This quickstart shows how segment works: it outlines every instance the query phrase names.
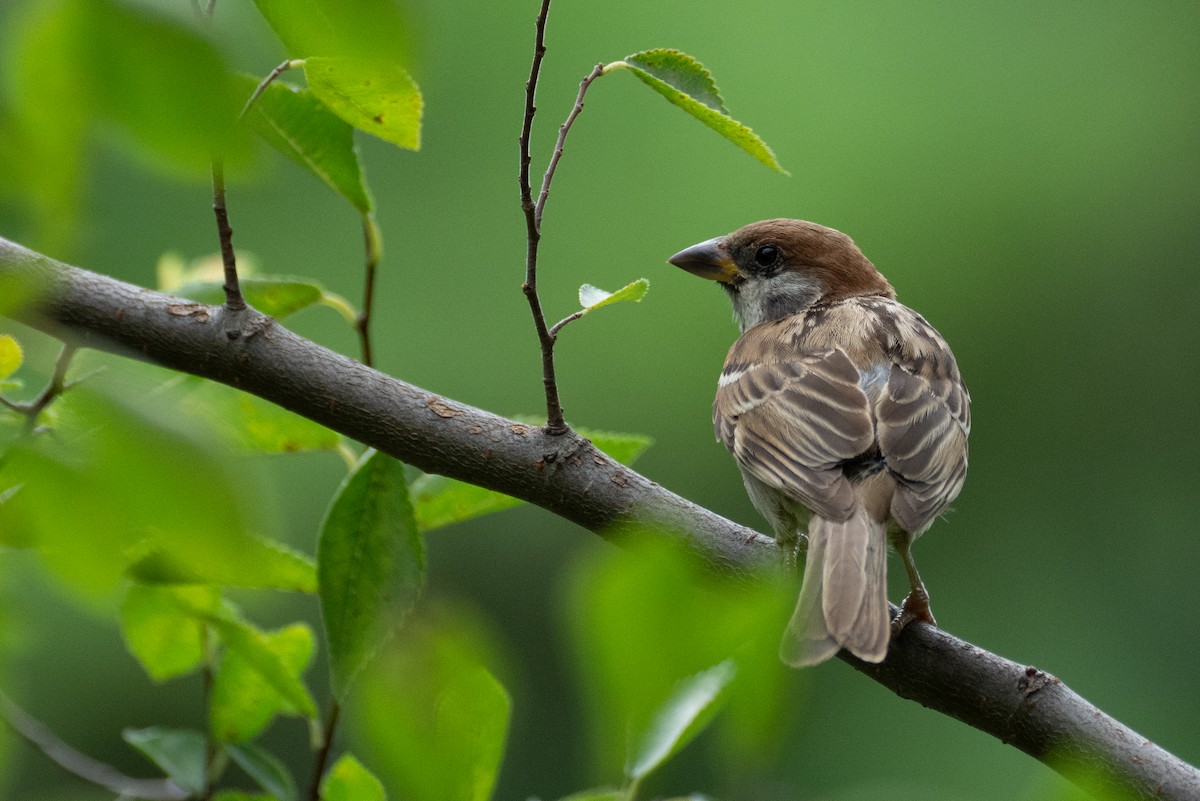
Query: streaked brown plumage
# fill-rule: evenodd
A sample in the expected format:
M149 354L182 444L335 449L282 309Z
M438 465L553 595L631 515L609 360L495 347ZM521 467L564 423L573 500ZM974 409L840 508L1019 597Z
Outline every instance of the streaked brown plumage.
M865 661L878 662L885 658L890 634L915 618L934 622L908 547L960 492L967 468L969 397L948 344L920 315L896 301L893 288L845 234L807 221L780 219L751 224L727 236L700 243L673 256L670 262L699 276L719 281L729 295L743 334L728 352L712 411L717 438L733 453L754 506L770 521L778 541L793 553L807 531L807 554L800 600L781 646L782 659L795 666L819 663L844 648ZM886 590L886 550L889 539L903 559L912 590L897 621L889 623Z

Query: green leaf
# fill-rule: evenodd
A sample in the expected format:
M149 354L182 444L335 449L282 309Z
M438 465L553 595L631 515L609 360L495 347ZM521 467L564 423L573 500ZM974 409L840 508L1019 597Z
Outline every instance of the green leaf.
M0 381L7 379L19 369L23 362L23 352L21 346L12 335L0 335Z
M322 801L385 801L386 797L382 783L372 774L352 755L346 753L330 769L322 781L321 796Z
M343 440L337 432L255 396L218 383L190 377L179 384L178 404L188 413L206 421L215 429L222 432L231 443L249 452L279 454L313 451L338 451Z
M764 767L776 756L787 727L790 705L778 702L785 682L795 683L795 676L777 658L778 637L795 603L795 589L784 580L754 582L714 576L696 557L659 541L636 548L632 553L608 552L582 565L570 587L570 629L578 660L589 676L584 691L594 729L591 741L598 768L610 773L620 771L629 763L630 745L625 731L648 732L653 718L684 680L736 654L739 674L729 689L733 696L715 733L719 747L713 755L728 758L728 770Z
M474 675L485 665L494 676L498 657L496 637L481 616L459 606L449 607L433 599L421 605L402 637L392 639L361 675L347 712L349 718L360 722L363 746L371 756L373 766L397 797L425 801L465 801L461 754L446 747L445 739L453 733L445 712L448 697L469 697ZM496 721L494 706L499 700L485 688L480 691L492 698L482 719ZM483 730L496 731L494 724Z
M154 679L161 680L191 672L203 662L205 652L204 627L211 626L226 646L213 686L210 710L212 734L224 742L243 742L258 734L278 712L315 717L315 707L301 678L314 652L314 637L307 625L297 623L273 633L261 632L242 620L235 607L223 601L215 587L153 587L134 585L128 589L121 611L122 632L129 648Z
M18 113L36 114L39 125L61 122L75 135L98 122L111 122L131 138L130 154L149 158L165 168L198 177L208 176L214 152L242 160L249 154L246 140L237 138L234 122L239 103L236 85L218 50L207 38L156 11L109 0L69 0L47 4L30 19L14 64ZM83 143L59 142L59 146L79 148Z
M69 242L78 219L93 134L102 134L105 141L122 145L129 155L170 172L196 178L209 176L212 155L222 153L231 169L249 161L251 137L238 131L234 122L239 102L236 87L217 48L207 38L156 10L114 0L65 0L25 5L30 12L17 16L14 34L6 39L9 111L3 146L19 156L6 164L43 229L44 240L62 245Z
M694 58L677 50L660 48L640 52L626 57L626 63L713 110L727 115L728 111L710 71Z
M91 594L114 591L129 567L157 551L163 561L187 571L193 583L257 584L260 580L258 560L277 554L279 550L248 533L253 516L253 472L216 446L220 439L196 427L197 420L180 416L177 408L160 407L162 397L137 395L138 411L129 410L83 386L70 392L69 402L57 406L56 436L25 439L8 447L4 481L23 488L0 508L0 532L36 546L48 564L71 587ZM297 583L303 579L303 564L293 556L288 561Z
M461 674L443 690L438 699L436 715L436 735L439 749L445 755L448 775L453 777L447 801L488 801L494 787L504 750L511 704L508 694L500 683L484 668L479 667Z
M726 689L737 671L733 660L726 660L682 682L656 714L631 755L626 771L628 778L638 781L645 777L684 747L711 722Z
M311 92L332 111L355 128L404 148L419 150L423 101L420 90L408 72L398 65L387 65L348 59L312 57L305 59L305 74Z
M654 442L653 438L645 435L602 431L588 428L578 428L577 433L589 439L596 448L620 463L627 466L633 464Z
M214 801L284 801L273 794L258 794L237 790L223 790L216 793L213 797Z
M192 672L203 664L205 653L204 626L187 607L216 610L220 604L220 593L215 587L156 587L133 584L127 590L120 609L121 631L127 647L154 680L163 681ZM181 603L181 597L188 599Z
M595 788L574 793L569 796L560 799L560 801L624 801L629 795L621 790L609 788Z
M203 791L206 763L206 745L204 735L197 731L167 729L159 726L142 729L127 729L122 732L123 739L163 769L170 779L184 789L197 794Z
M261 312L277 319L281 319L322 301L324 292L320 284L309 279L278 275L248 276L240 278L239 284L248 303ZM220 280L185 283L172 290L172 294L215 306L224 302L224 291Z
M264 314L281 319L320 302L324 294L322 286L313 280L280 275L262 275L248 277L245 282L238 281L247 301Z
M412 482L410 490L418 529L424 532L518 506L524 502L510 496L446 477L429 474L423 474ZM576 429L579 434L590 439L595 447L623 464L631 464L654 442L651 438L641 435L604 432L588 429Z
M589 284L583 284L579 290L579 301L585 312L614 303L625 301L640 302L649 290L649 279L641 278L612 293L607 292Z
M325 303L329 294L320 283L310 278L275 274L263 275L254 253L238 250L235 254L238 265L240 286L248 302L264 314L281 319L318 303ZM159 290L213 306L224 303L224 265L220 253L212 253L186 261L176 253L166 252L160 258L156 268Z
M510 496L443 476L424 474L412 482L411 489L415 520L418 529L423 532L517 506L524 502Z
M331 56L383 63L401 63L407 48L405 37L406 27L401 4L392 0L274 0L254 0L255 5L282 42L290 56L297 58L316 56Z
M213 686L210 707L210 729L214 737L225 743L244 743L261 733L277 714L300 714L300 710L275 688L265 675L238 650L228 648L223 654ZM277 656L284 669L299 682L314 653L315 638L312 631L306 624L298 623L263 635L266 646ZM263 784L264 788L279 794L278 789Z
M667 99L751 155L766 166L786 174L770 148L749 128L729 116L709 71L693 57L673 49L653 49L634 54L605 66L604 73L619 69L627 69L637 78Z
M226 752L243 770L274 798L280 801L295 801L297 796L294 780L287 768L279 759L256 744L237 745L226 743L223 747Z
M80 89L76 84L75 51L83 36L72 9L43 3L23 19L19 15L6 45L8 100L4 148L7 152L8 184L23 187L24 198L37 225L43 250L61 249L69 243L77 226L81 205L86 138L93 117L90 98L80 98Z
M355 675L402 623L419 596L424 580L424 544L415 522L402 463L382 453L368 450L338 491L322 524L318 553L319 596L329 649L330 666L335 695L342 699Z
M309 90L276 81L263 92L245 119L268 144L312 173L363 214L370 214L374 203L366 186L351 125L333 113Z
M172 550L146 542L141 549L131 549L131 553L144 552L126 571L130 577L144 584L215 584L232 587L287 590L309 593L316 592L316 566L311 558L281 543L245 533L236 546L236 554L214 554L221 558L200 560L183 558Z
M283 630L289 633L283 637L273 636L259 630L250 624L224 614L215 616L204 616L216 631L222 643L264 680L266 684L287 703L286 711L291 711L310 719L317 718L317 706L297 670L292 667L298 663L306 664L311 653L306 656L296 642L296 626ZM231 695L248 692L244 684L231 690ZM241 732L233 731L235 737Z

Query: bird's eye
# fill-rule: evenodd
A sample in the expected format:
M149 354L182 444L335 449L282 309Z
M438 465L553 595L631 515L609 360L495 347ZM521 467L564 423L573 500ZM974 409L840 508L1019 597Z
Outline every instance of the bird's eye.
M754 258L757 264L763 267L767 267L775 263L780 252L776 246L767 244L759 247L755 253Z

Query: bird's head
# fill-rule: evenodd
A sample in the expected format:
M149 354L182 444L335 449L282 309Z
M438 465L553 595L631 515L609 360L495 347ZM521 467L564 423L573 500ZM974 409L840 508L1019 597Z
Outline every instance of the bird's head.
M852 296L875 295L894 297L894 290L848 236L838 231L807 221L788 219L775 219L749 224L728 235L704 241L672 256L668 262L698 276L719 282L730 296L742 332L761 323L796 314L819 302L829 302Z

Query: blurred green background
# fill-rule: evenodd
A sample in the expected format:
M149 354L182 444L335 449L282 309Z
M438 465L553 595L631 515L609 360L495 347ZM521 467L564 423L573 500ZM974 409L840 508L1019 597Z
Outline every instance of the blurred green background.
M643 303L609 308L565 330L558 347L560 387L569 420L586 427L647 433L657 441L637 467L655 481L730 518L763 529L728 455L713 440L708 411L720 364L736 333L722 292L664 264L679 248L768 216L803 217L844 230L952 344L973 397L971 473L954 510L915 549L941 625L970 642L1056 674L1089 700L1188 761L1200 762L1200 696L1194 682L1200 655L1200 543L1197 526L1200 360L1200 8L1193 2L1034 3L613 2L557 4L552 11L535 134L535 175L590 66L650 47L679 47L711 68L732 113L769 142L791 177L777 176L620 73L595 83L573 132L546 210L539 285L550 318L570 314L581 282L612 289L646 275L653 287ZM516 193L517 142L536 2L427 1L412 5L413 70L427 101L422 151L414 153L361 141L386 245L375 326L377 366L432 391L503 414L539 413L542 400L536 342L521 291L525 228ZM497 628L514 698L513 731L497 798L558 797L593 780L563 600L572 576L610 549L594 536L537 509L523 508L432 535L429 595L470 608ZM795 715L763 787L729 787L698 743L661 792L706 791L728 798L1045 798L1061 785L1048 769L988 737L889 694L838 662L787 677ZM123 650L112 621L77 604L46 578L31 555L9 553L1 560L10 684L27 707L88 754L145 772L115 733L200 709L195 685L153 687ZM207 186L166 178L103 139L94 146L78 236L50 254L139 284L152 285L157 258L170 249L194 258L217 249ZM314 179L269 153L259 168L232 180L228 199L237 247L255 253L265 271L310 276L354 300L362 292L358 218ZM317 523L345 468L333 454L263 460L268 486L261 504L282 537L312 552ZM285 55L249 3L219 2L215 35L236 67L263 75ZM17 799L85 798L40 755L11 740L5 747L0 796ZM354 336L329 310L312 309L289 322L305 336L357 356ZM6 186L0 234L37 247L39 235ZM259 614L288 620L296 613L267 598ZM0 26L28 2L0 3ZM150 3L186 15L186 1ZM46 372L49 345L30 348Z

